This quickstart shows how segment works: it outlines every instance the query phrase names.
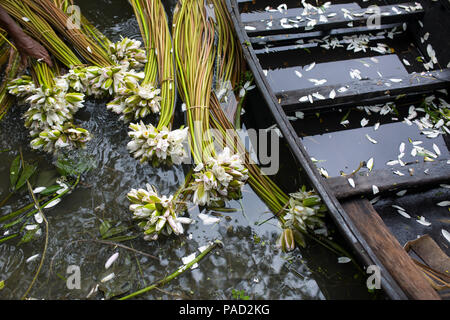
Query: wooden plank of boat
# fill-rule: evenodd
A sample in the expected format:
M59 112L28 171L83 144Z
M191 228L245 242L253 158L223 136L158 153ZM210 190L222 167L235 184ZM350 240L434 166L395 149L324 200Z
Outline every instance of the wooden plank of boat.
M338 199L344 199L357 196L373 194L372 185L376 185L381 193L386 192L421 187L425 187L450 182L450 165L445 161L435 161L429 162L406 165L403 169L412 170L413 174L406 174L403 176L399 176L393 173L393 170L388 169L382 170L375 170L368 175L354 175L351 177L355 183L355 189L348 182L348 177L333 177L326 180L328 184Z
M250 42L255 45L261 44L282 45L288 43L294 43L299 40L306 41L310 39L320 38L328 35L331 36L341 36L352 35L365 34L369 32L374 31L367 27L363 27L347 28L349 27L341 29L335 29L328 31L313 31L300 33L286 34L282 34L263 36L251 37ZM402 23L396 23L394 24L380 25L380 28L376 30L378 32L381 30L385 30L402 27Z
M226 0L228 9L231 15L234 27L242 47L244 56L250 69L254 76L256 83L272 114L278 126L286 140L291 151L310 180L313 187L318 193L327 207L331 217L341 233L347 240L349 244L358 255L358 258L366 265L377 265L381 268L382 286L391 299L408 299L407 295L403 291L375 255L373 250L359 231L334 195L328 184L324 183L317 169L313 163L304 146L291 124L273 92L264 74L257 57L250 46L249 38L244 30L244 26L241 20L238 5L236 0Z
M350 23L352 27L363 26L367 26L368 19L374 12L369 13L367 9L360 9L358 10L353 10L347 14L342 11L333 12L337 15L329 17L323 14L310 15L307 19L302 18L300 22L298 18L303 16L301 15L291 16L287 15L282 18L267 20L247 21L244 27L250 37L265 35L296 33L300 30L304 31L308 31L308 27L314 22L314 30L328 30L348 27ZM420 9L407 11L399 6L411 7L415 7L416 3L411 2L402 4L379 6L380 12L379 18L381 24L386 24L402 22L406 22L412 19L417 19L423 16L424 11ZM393 6L397 9L399 13L393 12ZM295 21L290 23L289 19Z
M362 232L366 240L374 250L377 257L390 273L410 299L429 300L440 300L439 296L426 279L423 274L417 267L407 253L398 242L396 238L392 235L369 201L365 199L359 199L344 202L343 207L348 213L358 229Z
M398 77L389 77L389 79L364 79L351 82L345 84L315 87L292 91L280 92L275 93L284 109L287 112L311 109L311 103L308 98L311 94L313 101L313 109L322 109L331 106L344 106L348 104L356 104L363 103L375 98L381 98L386 101L410 93L419 94L446 88L450 83L450 69L445 69L441 70L432 71L421 74L414 73ZM330 97L330 93L334 90L336 94L335 98ZM339 92L344 90L346 92ZM378 99L378 102L382 101Z

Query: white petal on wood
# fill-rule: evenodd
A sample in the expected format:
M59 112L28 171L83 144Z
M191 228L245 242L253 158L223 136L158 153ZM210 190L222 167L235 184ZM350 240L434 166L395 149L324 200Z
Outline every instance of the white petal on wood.
M404 211L400 210L397 210L398 213L404 217L410 219L411 217L409 214Z
M443 229L442 228L441 232L445 239L450 243L450 233L447 231Z
M433 148L437 155L440 156L441 154L441 152L439 148L436 144L433 144Z
M376 185L372 185L372 190L374 195L378 194L380 192L378 187Z
M355 183L353 179L352 178L348 178L348 181L350 185L354 188L355 188Z
M330 92L329 97L330 99L334 99L336 96L336 92L334 89Z

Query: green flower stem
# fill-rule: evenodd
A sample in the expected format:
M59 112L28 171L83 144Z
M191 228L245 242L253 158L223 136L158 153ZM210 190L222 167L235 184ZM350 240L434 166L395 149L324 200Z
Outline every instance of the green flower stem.
M176 271L170 275L152 285L121 298L118 300L126 300L137 296L150 291L162 285L166 284L177 277L182 274L204 258L213 250L218 247L223 247L223 243L219 240L215 240L213 244L212 244L201 253L193 260L187 264L182 266Z

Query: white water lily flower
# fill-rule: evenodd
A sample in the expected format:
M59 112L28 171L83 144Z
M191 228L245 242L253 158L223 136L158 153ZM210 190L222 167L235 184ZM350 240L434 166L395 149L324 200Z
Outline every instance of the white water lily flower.
M142 121L138 124L131 124L128 136L133 139L128 143L127 148L135 157L140 159L141 163L145 162L149 162L156 166L164 163L167 164L173 164L180 165L187 157L187 152L184 147L184 142L187 140L188 128L183 128L175 130L169 131L169 129L164 127L159 129L150 124L146 126Z
M285 221L283 229L301 230L305 231L309 229L313 230L317 228L324 228L326 224L320 219L324 216L323 213L325 209L320 198L312 191L306 191L305 188L296 193L290 194L289 204L287 209L285 209L286 214L283 217Z
M125 65L131 69L138 69L143 67L147 61L146 53L145 49L141 47L141 42L137 40L126 38L122 38L122 40L115 43L111 43L108 49L108 53L112 60L116 63L121 65Z
M239 199L241 195L241 190L248 178L248 171L239 154L232 154L230 149L227 146L223 151L215 156L205 160L200 170L194 170L193 177L194 180L191 184L189 188L194 191L192 201L196 204L201 206L208 205L217 201Z

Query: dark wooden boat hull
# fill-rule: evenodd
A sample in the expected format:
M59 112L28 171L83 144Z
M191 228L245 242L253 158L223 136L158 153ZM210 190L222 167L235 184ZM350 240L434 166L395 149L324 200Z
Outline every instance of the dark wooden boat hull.
M347 181L338 178L327 181L321 176L287 117L285 105L281 103L282 97L274 93L263 72L257 56L253 50L251 41L240 18L239 6L236 0L227 0L227 5L232 17L236 32L243 49L243 52L249 68L253 74L257 86L291 151L294 156L307 175L312 186L319 194L328 208L330 214L340 231L362 263L367 266L374 265L378 266L381 272L383 289L391 299L440 299L439 295L432 288L421 272L414 264L406 252L389 230L368 200L354 199L372 188L361 189L357 192L349 189ZM436 166L441 174L430 179L418 176L417 178L425 179L424 184L433 185L450 181L450 172L444 163ZM421 87L420 90L433 90L447 87L450 79L450 74L447 69L444 80L438 84L433 82L429 88ZM406 188L418 182L411 179L405 182ZM372 91L366 88L366 98L372 98ZM351 100L348 99L335 103L340 106L344 105ZM391 185L386 182L386 189ZM297 95L292 99L298 99Z

